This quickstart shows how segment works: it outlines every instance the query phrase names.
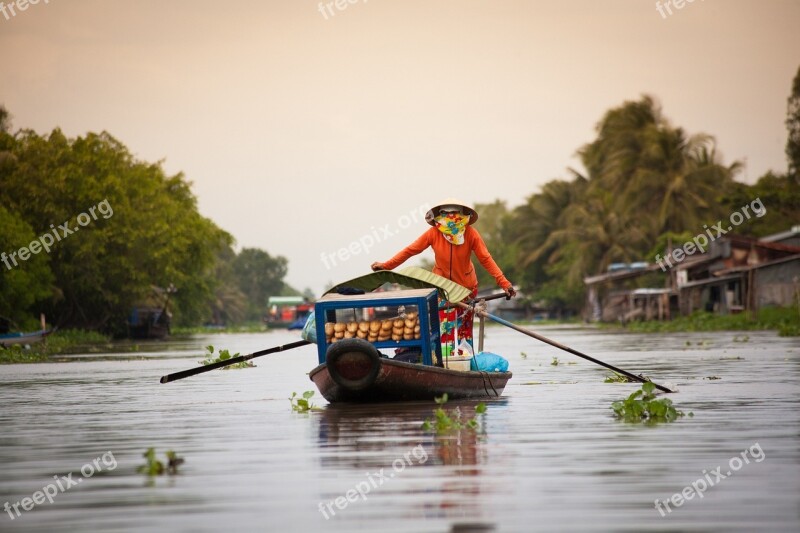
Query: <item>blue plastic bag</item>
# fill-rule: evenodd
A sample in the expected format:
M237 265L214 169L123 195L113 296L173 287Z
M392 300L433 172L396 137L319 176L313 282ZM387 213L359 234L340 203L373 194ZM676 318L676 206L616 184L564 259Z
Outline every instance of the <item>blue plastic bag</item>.
M301 333L301 337L305 340L309 341L316 344L317 343L316 332L315 312L311 311L309 314Z
M500 372L504 372L508 371L509 362L501 356L490 352L480 352L471 359L470 369L473 371Z

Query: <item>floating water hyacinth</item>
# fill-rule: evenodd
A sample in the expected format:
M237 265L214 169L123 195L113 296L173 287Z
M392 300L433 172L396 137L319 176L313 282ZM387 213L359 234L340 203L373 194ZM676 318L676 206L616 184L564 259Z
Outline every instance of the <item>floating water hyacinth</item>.
M685 414L681 411L677 410L672 404L671 400L667 398L656 399L655 386L651 381L643 384L641 389L634 392L624 400L613 402L611 406L616 417L624 422L652 424L663 422L673 422ZM691 411L688 416L693 417Z

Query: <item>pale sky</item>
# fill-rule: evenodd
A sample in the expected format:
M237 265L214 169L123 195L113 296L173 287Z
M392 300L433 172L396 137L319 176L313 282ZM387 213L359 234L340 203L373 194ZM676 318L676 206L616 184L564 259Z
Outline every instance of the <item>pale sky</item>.
M651 0L341 0L337 3L306 0L42 0L22 11L0 13L0 101L13 115L13 128L31 128L42 134L60 126L69 137L107 130L145 161L163 160L168 173L184 172L193 185L201 213L235 236L239 247L259 247L290 259L288 283L319 293L328 282L339 282L368 272L370 262L386 260L428 228L417 211L449 195L475 203L502 199L515 207L548 180L569 177L566 167L580 168L574 152L594 137L594 127L605 111L647 93L655 96L674 125L715 136L726 165L737 159L748 163L739 180L752 182L769 169L785 171L786 101L800 62L800 0L695 0L662 15ZM321 257L370 238L379 243L368 250L356 245L352 257Z

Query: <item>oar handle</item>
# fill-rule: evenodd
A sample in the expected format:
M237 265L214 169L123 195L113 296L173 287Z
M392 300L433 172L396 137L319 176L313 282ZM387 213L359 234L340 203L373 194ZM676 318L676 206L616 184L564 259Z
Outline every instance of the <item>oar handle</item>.
M476 311L479 316L483 316L517 331L555 347L573 354L602 366L636 381L643 383L651 382L657 389L669 393L674 392L668 388L609 364L538 334L530 330L523 328L501 318L493 315L486 312ZM462 303L457 303L460 307L471 310L474 308Z
M159 381L163 384L181 379L205 372L246 361L261 356L288 350L313 343L306 340L303 340L279 346L242 356L240 356L206 365L162 376Z
M491 295L484 297L477 297L473 300L472 301L473 304L477 303L481 301L489 301L502 298L508 298L508 295L505 293L499 293Z

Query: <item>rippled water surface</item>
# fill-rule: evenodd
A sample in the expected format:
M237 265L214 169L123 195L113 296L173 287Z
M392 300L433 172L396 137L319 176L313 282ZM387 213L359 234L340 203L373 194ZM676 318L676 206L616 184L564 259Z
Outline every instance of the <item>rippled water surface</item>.
M800 531L800 339L780 338L773 332L636 335L566 327L539 328L541 333L625 369L678 385L680 392L669 396L680 410L695 413L672 424L650 427L626 425L613 419L609 405L639 387L633 384L605 384L605 369L505 329L489 327L486 347L509 358L514 375L502 398L489 404L479 433L464 431L445 438L422 432L420 425L433 409L432 403L331 407L316 394L319 412L293 414L287 396L314 388L306 373L316 365L315 346L255 359L257 368L210 372L162 386L159 376L194 366L207 343L244 354L297 339L289 332L211 336L153 345L140 352L73 357L75 361L0 367L0 505L11 506L0 514L0 531L680 531ZM135 472L147 447L175 451L187 460L176 475L150 479ZM58 480L65 489L17 515L12 506ZM470 412L475 402L461 402L460 409ZM682 501L672 495L683 492L692 498Z

